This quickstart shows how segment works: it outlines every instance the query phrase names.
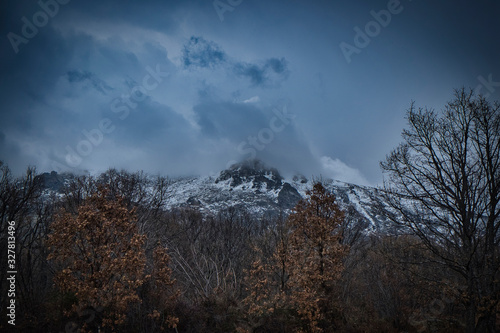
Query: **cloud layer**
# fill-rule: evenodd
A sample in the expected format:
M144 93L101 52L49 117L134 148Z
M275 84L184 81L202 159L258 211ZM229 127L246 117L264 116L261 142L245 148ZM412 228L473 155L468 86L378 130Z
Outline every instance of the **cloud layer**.
M111 0L78 2L73 0L64 5L30 36L24 34L42 9L39 2L5 0L0 5L2 18L0 48L0 158L19 174L29 163L42 170L100 171L113 167L175 175L206 174L219 171L235 161L256 157L288 174L323 175L359 184L376 184L381 180L378 163L400 140L400 133L405 124L404 113L411 100L438 109L451 97L452 89L463 85L475 88L485 78L492 78L490 96L499 100L500 92L495 82L500 81L499 46L491 42L499 38L498 20L500 5L483 0L467 6L451 1L440 2L429 12L428 3L401 1L404 8L379 35L370 38L370 44L347 64L338 45L344 41L352 43L356 26L362 27L373 18L369 12L385 9L387 2L362 1L355 4L343 4L322 0L310 4L285 1L246 1L226 12L222 21L210 1ZM8 37L11 32L26 39L14 48Z

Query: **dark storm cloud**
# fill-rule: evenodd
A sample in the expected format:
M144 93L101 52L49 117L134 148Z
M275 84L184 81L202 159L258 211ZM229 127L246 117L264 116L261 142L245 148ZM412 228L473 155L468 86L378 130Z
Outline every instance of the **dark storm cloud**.
M98 129L102 119L109 119L114 127L79 165L79 169L100 170L112 166L168 173L206 173L224 168L227 161L247 158L254 153L268 164L304 173L313 172L354 182L373 183L380 181L379 161L399 142L406 108L411 100L438 109L450 98L454 87L482 85L482 92L491 94L490 100L500 97L499 26L500 4L488 0L431 2L402 0L403 11L391 19L347 65L339 46L341 42L355 43L355 27L362 29L375 18L371 13L387 9L387 1L334 2L325 0L303 2L278 0L245 2L225 12L222 23L212 1L192 0L132 0L70 1L25 44L20 44L17 55L6 35L10 32L22 35L23 17L30 21L41 8L38 1L6 0L0 3L0 151L0 158L19 171L30 163L48 172L54 161L64 165L67 145L74 150L87 138L84 134ZM297 116L278 132L269 132L277 103L282 98L289 100L289 110ZM158 82L150 79L158 64L162 75ZM133 93L140 101L131 100Z
M65 166L67 147L76 152L81 142L88 142L88 133L97 133L101 120L110 119L114 132L93 138L100 143L92 146L90 156L79 156L81 162L76 169L103 169L112 166L160 171L163 165L165 172L204 172L206 165L215 165L216 170L223 168L230 157L245 158L234 148L243 140L267 126L268 116L259 107L225 100L225 94L217 86L207 90L207 102L189 101L196 119L191 122L171 104L170 96L183 97L185 90L176 86L197 87L197 69L221 69L229 78L227 93L232 96L234 89L244 89L248 84L241 85L236 77L248 79L253 85L265 85L288 71L285 59L274 58L254 63L241 62L236 55L229 57L218 43L199 37L192 37L182 50L181 65L193 70L193 78L176 75L178 68L168 60L166 48L144 33L147 39L131 41L128 35L119 31L102 37L99 30L87 30L85 25L69 29L60 29L86 20L93 22L123 22L133 33L138 26L164 32L176 30L175 19L169 19L174 13L167 10L177 6L168 5L162 18L151 6L160 6L160 2L149 3L149 7L131 2L106 1L101 3L73 4L60 12L61 26L47 25L14 56L9 44L0 55L3 62L0 74L9 80L2 80L2 92L0 158L8 160L11 166L21 170L24 163L37 164L41 169L50 170L54 161ZM177 76L171 84L167 78L140 103L131 102L128 96L134 88L142 85L148 66L153 68L160 63L162 70ZM14 8L12 17L28 16L40 8L26 5ZM112 106L116 99L121 100L119 106L123 108L130 103L138 105L133 108L128 106L128 116L120 120L121 113L113 113ZM284 146L285 142L277 138L268 148L271 153L275 147ZM18 20L11 19L9 28L15 31L20 29ZM290 127L282 137L292 138L297 135Z
M2 146L0 159L8 159L13 166L22 170L22 164L36 164L40 167L51 168L52 163L40 157L44 156L64 166L66 146L76 149L78 143L86 137L81 133L95 130L102 119L107 118L114 120L113 126L122 130L117 130L113 136L108 135L105 139L128 143L137 142L137 138L144 138L143 142L159 137L159 128L167 123L174 123L179 127L180 122L164 110L159 110L149 101L143 101L136 112L142 111L139 117L131 117L122 122L111 110L112 100L130 93L132 88L141 85L149 67L154 69L157 64L161 65L162 71L172 71L175 67L168 61L165 49L150 42L143 42L131 51L128 44L119 37L115 37L102 41L84 33L69 31L64 34L48 26L26 45L27 49L12 58L5 53L1 54L13 65L1 67L2 77L9 79L1 81L2 101L0 128L6 137ZM128 135L119 136L122 131ZM94 147L95 152L100 147Z
M283 172L290 175L299 172L307 174L316 174L321 172L321 166L311 152L307 141L294 122L295 115L291 114L285 100L273 106L260 106L246 103L220 102L208 101L195 106L194 110L197 116L197 123L201 129L200 133L204 141L206 139L231 142L232 146L227 155L234 161L249 160L255 158L260 159L279 168ZM226 164L221 167L227 166L229 161L225 160Z

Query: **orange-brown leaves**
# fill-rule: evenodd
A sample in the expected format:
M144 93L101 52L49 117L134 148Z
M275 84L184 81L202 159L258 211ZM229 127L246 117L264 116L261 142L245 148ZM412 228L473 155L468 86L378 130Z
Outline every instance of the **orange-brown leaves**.
M344 215L335 202L335 197L325 189L321 183L316 183L311 191L307 192L309 198L299 203L288 221L290 233L288 264L290 277L288 284L291 290L290 295L291 302L295 305L298 313L307 324L308 330L312 332L322 331L319 322L330 316L334 308L335 284L339 278L343 268L342 260L348 249L340 243L340 228Z
M179 296L179 292L173 288L175 281L171 277L172 271L169 267L170 257L167 252L167 249L157 245L153 252L153 262L151 275L147 276L148 279L151 286L150 293L150 299L153 301L155 309L148 316L157 322L161 330L163 330L167 327L175 328L177 325L179 320L174 316L167 314Z
M107 310L107 315L103 319L103 325L112 327L121 324L125 318L125 313L129 304L140 301L136 291L144 282L145 254L143 248L145 237L139 234L134 223L135 217L134 212L127 210L121 200L108 200L106 191L102 190L87 199L78 210L78 215L74 216L64 211L59 214L52 225L53 230L48 239L51 252L48 258L53 260L63 269L56 273L55 281L61 291L74 293L78 301L72 308L73 312L89 307L97 308L101 307Z
M342 261L347 251L346 247L341 244L340 228L344 215L335 202L335 197L324 188L321 183L316 183L312 190L307 192L308 198L298 204L286 223L284 231L278 232L279 236L272 256L267 258L261 255L254 262L248 273L247 284L247 290L249 294L245 301L248 307L248 319L255 324L259 324L255 317L269 316L278 310L287 314L296 313L302 322L296 330L306 329L311 332L320 332L324 323L332 320L334 310L337 306L335 285L338 280L343 269Z

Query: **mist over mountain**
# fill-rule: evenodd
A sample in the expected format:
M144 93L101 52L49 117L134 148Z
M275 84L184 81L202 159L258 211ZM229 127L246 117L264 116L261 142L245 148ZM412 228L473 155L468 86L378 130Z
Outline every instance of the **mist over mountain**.
M347 213L347 218L353 220L367 232L387 232L394 227L390 225L388 217L392 213L390 208L377 188L348 183L320 176L307 176L300 174L285 176L276 168L269 166L260 160L255 159L233 164L230 168L221 171L215 175L208 176L175 177L170 179L165 209L182 209L186 208L195 209L207 214L215 214L231 207L246 211L258 218L265 216L276 216L280 214L288 215L298 202L306 196L306 192L312 189L314 182L321 181L327 189L335 195L341 207ZM59 174L55 172L41 174L39 177L47 193L61 193L66 185L78 176L68 173Z

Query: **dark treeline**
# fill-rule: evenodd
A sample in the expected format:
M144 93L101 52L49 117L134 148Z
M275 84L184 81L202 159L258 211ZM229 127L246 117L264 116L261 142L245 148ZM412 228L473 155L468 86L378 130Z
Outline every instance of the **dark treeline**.
M162 206L169 197L169 180L161 177L152 179L141 173L111 170L95 178L89 176L72 179L59 196L43 194L40 180L33 169L28 169L25 177L13 179L7 166L2 165L1 199L2 235L6 234L7 221L16 221L17 306L16 311L16 329L25 332L75 332L81 329L97 331L106 317L117 315L112 311L122 311L125 317L113 325L100 327L100 331L139 332L167 331L190 332L276 331L281 332L317 330L361 332L365 331L414 332L431 328L443 331L462 331L464 309L460 302L460 290L454 273L435 268L428 251L416 236L365 235L356 224L356 215L346 212L333 233L338 234L344 253L335 255L342 261L333 265L338 271L328 291L330 312L328 316L320 315L314 326L299 313L310 300L306 296L302 303L279 297L286 290L277 283L261 283L258 278L280 280L284 285L290 281L290 270L311 280L315 273L302 266L287 267L289 258L284 258L284 263L270 262L290 239L290 226L285 216L257 218L244 211L230 207L215 215L204 215L193 209L163 210ZM147 236L142 245L146 262L153 262L154 250L158 245L167 250L171 283L160 290L138 275L134 278L145 281L129 291L138 298L129 301L124 309L97 299L73 308L80 302L77 295L69 293L56 284L56 276L62 265L48 258L53 249L47 243L54 231L53 225L63 211L75 216L83 213L82 209L92 196L98 195L105 188L105 201L119 203L134 215L129 216L135 232ZM57 243L60 247L73 245L72 230L66 230L66 238ZM1 274L6 278L6 256L2 256ZM433 281L448 280L449 289L444 289ZM113 286L102 285L104 293L113 293ZM6 253L6 237L1 238L2 253ZM2 282L2 295L6 295L8 286ZM1 330L10 328L3 317ZM254 289L262 297L251 298ZM2 310L8 307L3 296ZM118 296L114 302L123 302Z
M408 113L409 127L403 134L405 142L388 156L382 167L389 176L384 192L394 214L390 217L399 228L395 234L367 233L355 208L340 209L333 195L318 182L290 214L257 217L241 208L228 207L217 213L204 213L192 208L166 209L171 183L167 178L112 169L98 176L73 177L59 192L44 191L43 179L30 167L24 176L16 178L5 164L0 164L0 269L2 314L9 305L8 260L10 221L15 221L15 267L17 271L15 293L15 329L8 322L11 318L3 314L0 330L30 332L422 332L493 332L500 328L499 312L500 120L498 104L494 107L462 89L441 115L429 110L411 108Z

